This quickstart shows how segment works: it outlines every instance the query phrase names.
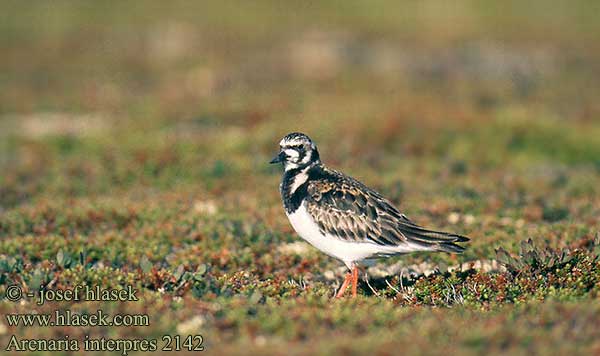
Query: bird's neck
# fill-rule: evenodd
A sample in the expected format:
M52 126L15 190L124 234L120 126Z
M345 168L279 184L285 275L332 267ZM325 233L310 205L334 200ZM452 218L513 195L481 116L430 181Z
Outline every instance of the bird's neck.
M317 168L317 164L312 164L307 166L290 169L284 172L282 182L280 187L281 193L286 211L289 214L293 213L299 208L307 194L307 188L311 175L311 171Z

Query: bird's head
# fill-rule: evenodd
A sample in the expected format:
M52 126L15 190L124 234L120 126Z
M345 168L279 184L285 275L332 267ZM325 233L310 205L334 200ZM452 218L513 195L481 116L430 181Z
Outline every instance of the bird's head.
M306 134L294 132L287 135L280 140L280 148L279 152L270 162L271 164L278 163L283 163L285 171L287 171L292 169L303 168L311 165L320 163L319 153L315 144Z

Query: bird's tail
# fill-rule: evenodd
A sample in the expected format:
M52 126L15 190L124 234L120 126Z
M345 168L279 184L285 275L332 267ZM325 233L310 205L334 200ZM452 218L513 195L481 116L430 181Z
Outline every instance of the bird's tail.
M465 249L465 247L459 245L451 242L445 242L435 245L435 250L437 251L451 253L462 253Z
M462 253L466 248L456 243L464 243L470 240L468 237L462 235L451 233L426 229L419 226L403 226L403 232L410 242L422 245L427 247L431 250L436 251L452 253Z

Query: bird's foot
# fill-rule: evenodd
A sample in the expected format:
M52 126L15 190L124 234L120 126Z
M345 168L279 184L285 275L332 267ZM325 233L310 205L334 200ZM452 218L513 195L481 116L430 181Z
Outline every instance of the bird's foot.
M335 297L337 298L341 298L346 290L349 284L352 277L352 274L350 273L346 273L345 279L343 283Z
M355 298L357 296L358 274L358 267L354 266L350 272L346 274L345 279L343 283L335 297L337 298L341 298L350 284L352 285L352 298Z

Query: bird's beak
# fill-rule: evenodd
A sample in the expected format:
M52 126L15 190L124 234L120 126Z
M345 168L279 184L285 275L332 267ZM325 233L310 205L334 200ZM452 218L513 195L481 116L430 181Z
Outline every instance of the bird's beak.
M279 163L284 161L284 156L286 155L282 152L280 152L268 163L273 164Z

